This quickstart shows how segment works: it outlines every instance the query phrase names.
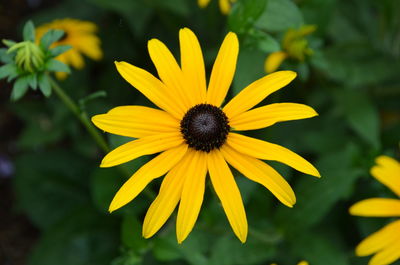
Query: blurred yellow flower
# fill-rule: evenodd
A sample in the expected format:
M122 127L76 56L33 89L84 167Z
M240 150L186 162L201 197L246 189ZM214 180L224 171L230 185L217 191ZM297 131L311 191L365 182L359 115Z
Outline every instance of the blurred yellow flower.
M308 265L310 264L306 261L302 261L297 264L298 265ZM273 265L278 265L276 263L272 263L274 264L270 264Z
M167 47L157 39L153 39L148 42L148 50L161 80L144 70L125 62L116 62L116 66L121 76L162 110L141 106L126 106L116 107L105 114L93 116L92 120L95 125L106 132L130 137L138 138L115 149L105 156L100 167L110 167L124 163L141 156L161 153L138 170L119 190L112 201L109 210L114 211L133 200L152 180L166 174L157 197L148 210L143 224L143 237L148 238L154 235L165 223L179 203L176 227L177 239L180 244L191 231L198 217L203 200L207 171L216 193L220 200L229 222L235 234L242 242L246 241L248 228L246 215L240 192L227 162L248 178L266 187L285 205L291 207L297 202L292 188L280 174L261 160L275 160L286 164L304 173L319 177L317 169L302 157L281 146L232 132L260 129L284 121L308 118L318 115L310 106L293 103L277 103L252 109L266 97L291 82L297 75L291 71L281 71L266 76L254 82L245 88L221 109L223 103L233 79L239 50L239 43L235 33L228 33L221 46L214 64L207 90L205 68L201 47L197 38L191 30L184 28L179 31L181 58L181 67Z
M83 54L94 60L100 60L103 55L100 47L101 41L95 34L97 30L97 26L93 22L79 20L77 19L66 18L64 19L58 19L46 24L39 26L36 30L36 39L39 40L49 29L59 29L64 31L64 36L58 41L51 46L55 47L59 45L70 45L72 48L65 52L59 55L56 59L68 65L70 65L77 69L82 69L84 66L84 60L82 54ZM67 74L63 72L57 72L56 74L57 78L62 79L66 78Z
M276 71L285 59L289 58L297 60L301 62L305 60L305 57L312 54L312 50L309 48L307 39L305 37L312 33L316 30L316 25L304 25L297 30L293 29L290 29L286 32L282 42L282 51L273 52L266 58L264 66L267 73L270 73Z
M232 4L237 1L235 0L219 0L219 6L222 14L227 15L230 11ZM209 4L210 0L198 0L198 3L199 7L204 8Z
M375 254L368 264L371 265L387 265L392 263L400 258L400 220L396 220L363 240L356 248L356 254L359 256L366 256ZM350 213L353 215L368 217L400 217L400 199L380 198L371 198L359 202L353 205L350 209ZM385 156L379 156L376 160L376 165L371 170L371 175L394 192L398 196L400 196L400 163L391 157Z

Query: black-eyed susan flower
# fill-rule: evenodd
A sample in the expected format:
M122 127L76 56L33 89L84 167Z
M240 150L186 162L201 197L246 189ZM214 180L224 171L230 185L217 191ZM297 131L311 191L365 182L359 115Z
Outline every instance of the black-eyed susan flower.
M154 179L166 174L157 197L151 205L145 217L143 228L143 237L148 238L155 234L167 220L179 202L176 227L177 239L179 243L187 237L196 222L203 200L207 171L215 191L219 198L233 231L242 242L246 241L248 226L244 208L240 193L230 169L228 163L248 178L266 187L285 205L292 207L296 201L294 192L282 176L261 160L275 160L286 164L302 172L315 176L319 176L317 169L300 156L281 146L242 135L235 132L258 129L283 121L307 118L318 115L312 108L302 104L288 103L273 104L251 109L267 96L291 82L297 75L292 71L282 71L263 77L248 86L221 109L222 104L231 84L234 75L239 48L238 40L235 33L228 33L223 42L213 67L208 87L206 88L205 68L201 49L198 40L192 31L184 27L179 33L181 57L181 67L166 46L156 38L148 41L148 49L161 81L144 70L125 62L116 62L117 69L123 78L161 109L157 109L141 106L123 106L114 108L105 114L95 116L91 119L97 127L110 133L137 138L115 149L104 157L100 167L111 167L134 159L141 156L160 153L136 172L119 190L112 201L109 210L114 211L132 200Z
M52 48L61 45L70 45L71 49L59 55L56 59L77 69L81 69L85 66L83 54L94 60L100 60L102 57L102 51L100 47L101 41L96 35L97 27L93 22L79 20L77 19L66 18L64 19L58 19L46 24L39 26L36 30L37 39L40 39L49 29L57 29L65 31L63 37L58 41L52 44ZM57 78L62 79L66 78L67 73L61 72L56 73Z
M363 240L356 248L356 254L359 256L368 256L374 254L368 265L385 265L393 263L400 258L400 220L396 220ZM371 198L359 202L353 205L350 209L350 213L353 215L368 217L400 217L400 199L382 198ZM376 164L370 171L371 175L394 192L398 196L400 196L400 163L391 157L385 156L379 156L376 160Z
M219 0L219 4L220 10L222 14L226 15L230 12L232 4L237 1L235 0ZM209 4L210 0L198 0L198 3L199 7L204 8Z
M283 38L282 45L282 50L272 53L266 58L264 66L266 72L269 73L276 71L285 59L293 59L302 62L304 61L306 57L312 54L312 51L309 47L308 42L309 41L305 38L316 30L316 25L304 25L297 30L293 29L289 29L285 34Z

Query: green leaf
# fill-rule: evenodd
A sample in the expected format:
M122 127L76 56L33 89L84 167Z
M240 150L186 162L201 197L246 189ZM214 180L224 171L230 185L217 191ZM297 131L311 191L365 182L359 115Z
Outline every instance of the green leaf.
M340 91L337 91L336 96L338 103L342 108L350 126L356 133L370 144L375 148L379 148L380 144L380 122L378 110L373 102L370 100L365 92L358 90L346 90L340 89Z
M23 37L24 41L30 41L34 42L35 40L35 28L33 22L29 20L25 25L23 29Z
M64 34L65 34L63 30L55 29L51 29L45 33L42 37L40 41L40 45L45 49L47 49L51 46L50 45L62 38Z
M92 199L94 203L98 210L105 213L108 212L108 208L115 194L122 185L123 181L121 177L121 173L114 168L96 168L91 176L91 193Z
M36 90L37 88L37 75L33 73L34 74L30 74L27 76L29 85L33 90Z
M258 79L262 77L266 74L264 70L265 53L258 50L252 49L243 49L239 54L236 73L233 85L232 93L233 91L233 96L238 93L248 85Z
M250 234L248 240L244 245L236 238L232 235L227 236L219 237L213 246L210 260L209 265L242 265L261 264L267 259L271 259L275 253L275 249L272 245L268 245L264 243L258 241Z
M25 95L28 90L29 86L29 79L27 76L23 76L23 77L18 78L14 84L11 94L11 99L12 101L16 101Z
M260 30L255 29L249 32L249 38L245 38L244 45L248 45L251 47L256 47L261 51L267 53L275 52L281 50L279 42L274 38L270 35Z
M5 78L9 76L13 76L18 74L17 70L17 66L14 64L9 63L9 64L4 65L0 67L0 79L1 79Z
M123 219L122 223L121 232L121 239L123 244L132 249L133 249L138 252L144 252L148 246L149 241L142 237L142 233L141 232L142 228L142 224L139 221L136 216L128 214L126 214Z
M3 48L0 48L0 61L4 63L5 64L13 63L13 56L11 54L7 53L7 49Z
M89 173L86 164L88 161L71 153L61 150L55 151L47 151L44 153L26 153L16 159L16 167L17 175L15 179L15 190L17 197L19 206L29 218L31 222L41 229L45 229L50 227L61 221L72 213L78 208L90 204L90 199L88 195L87 184L83 181Z
M271 32L275 32L284 31L290 28L298 28L305 23L301 12L294 2L290 0L269 0L265 9L261 16L257 21L255 25L260 28Z
M355 181L360 177L363 172L352 164L355 157L359 155L358 147L353 144L346 144L345 149L329 154L325 154L316 164L316 168L320 171L321 179L309 176L301 176L301 178L294 188L297 198L297 204L291 209L286 207L279 208L277 216L278 222L284 226L288 233L292 231L300 231L309 227L320 221L338 201L347 197L351 192Z
M149 6L149 1L139 0L135 1L127 0L112 1L106 0L90 0L88 1L98 6L107 10L114 11L118 13L122 16L121 23L126 24L130 27L132 31L135 36L142 36L151 18L154 11L153 7Z
M180 251L176 246L176 242L173 241L176 239L161 238L157 238L154 243L153 252L157 260L164 262L173 261L182 258L182 254Z
M55 59L51 59L51 60L47 62L46 67L47 70L50 71L59 72L63 72L70 73L70 71L69 67L65 64Z
M10 48L12 46L16 44L16 42L12 40L3 39L2 41L6 46Z
M56 46L56 47L51 49L50 52L53 57L55 57L67 51L73 47L69 45L58 45L60 46Z
M83 207L80 205L75 205L79 208L72 214L61 220L49 229L45 231L40 239L36 242L27 265L87 265L91 264L100 265L109 265L113 258L117 255L119 243L118 236L118 223L108 215L100 215L94 212L90 206ZM53 200L50 196L47 200Z
M314 231L304 231L300 234L291 235L290 238L291 243L294 250L298 255L306 260L311 264L336 265L348 265L350 264L348 256L342 248L344 242L335 242L335 236L339 233L331 234L325 232L330 229L327 228L317 233L313 230Z
M267 1L268 0L246 0L244 1L238 1L233 7L230 13L228 20L228 24L230 29L238 34L242 34L248 32L249 30L261 15L264 11Z
M39 74L38 82L39 88L43 94L44 96L48 97L50 96L52 91L50 82L49 77L45 74L41 74L40 76Z

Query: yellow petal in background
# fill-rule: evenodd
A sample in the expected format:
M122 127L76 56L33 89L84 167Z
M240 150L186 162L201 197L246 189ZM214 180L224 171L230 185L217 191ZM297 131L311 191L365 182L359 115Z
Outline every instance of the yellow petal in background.
M222 14L226 15L229 14L231 8L231 4L230 0L219 0L219 6Z
M383 228L376 232L372 234L365 239L357 246L356 251L357 256L367 256L379 251L396 241L400 240L400 220L391 223L387 225Z
M205 188L205 179L207 171L206 158L206 153L189 149L187 154L189 156L187 163L189 164L186 171L181 177L185 179L178 211L176 229L177 240L179 244L183 242L192 230L197 219L202 205Z
M358 202L352 206L349 211L353 215L369 217L395 217L400 216L400 199L378 198L371 198Z
M282 51L278 51L270 54L267 57L264 64L264 68L266 73L271 73L276 71L282 63L287 57L287 53Z
M265 98L272 93L280 89L288 84L295 78L297 74L291 71L280 71L268 75L252 83L245 88L228 103L223 109L229 119L233 119L238 115L248 110L253 107L259 103Z
M167 88L165 86L162 82L146 71L142 69L125 62L115 62L118 71L124 79L128 82L138 90L151 101L156 105L162 109L168 112L176 118L180 120L183 116L187 110L174 96L169 93L166 93Z
M200 8L204 8L209 4L210 0L198 0L198 4Z
M165 177L161 185L160 190L158 195L149 208L146 214L143 225L143 237L148 238L154 235L164 224L170 216L178 203L180 199L185 178L184 177L190 162L188 159L191 156L186 156L173 168L169 172Z
M299 265L308 265L310 264L306 261L302 261L297 264Z
M221 148L221 151L228 163L230 164L240 172L246 177L253 181L258 183L262 185L270 191L285 205L289 207L293 207L296 202L296 198L294 193L292 189L285 179L276 171L271 167L265 163L255 158L239 153L233 149L226 145Z
M214 150L207 155L207 163L212 184L216 193L218 196L231 226L234 232L243 244L247 239L248 226L245 211L241 195L231 171L225 161L224 158L219 150Z
M185 109L188 109L195 104L189 102L193 101L192 96L190 92L191 88L187 86L182 71L179 66L174 57L165 44L160 41L156 39L153 39L148 42L148 50L151 58L157 70L159 76L162 81L168 88L167 92L176 97L175 101L183 105Z
M390 157L386 156L379 156L376 160L377 165L373 166L371 170L371 174L379 181L393 191L396 195L400 197L400 163L394 159Z
M128 203L136 197L152 180L161 176L166 173L180 161L187 151L187 146L188 145L184 144L177 147L168 150L160 154L141 167L134 175L130 177L118 191L114 197L110 205L109 210L111 212L116 210Z
M285 164L299 171L313 176L320 177L318 170L310 163L300 156L293 152L281 146L260 140L242 135L234 133L229 133L227 140L227 144L235 150L239 152L247 155L253 157L265 160L271 160L280 162Z
M179 33L181 56L181 64L182 70L186 79L186 87L188 95L192 99L191 103L195 105L198 104L205 103L206 97L206 79L204 61L202 51L198 40L194 33L188 28L180 29Z
M225 98L233 79L236 67L237 58L239 50L239 44L238 39L235 33L229 32L225 38L221 46L214 64L211 75L207 93L207 103L211 104L218 107L220 106Z
M275 103L247 111L229 120L231 127L235 130L253 130L262 128L273 125L278 122L294 120L309 118L318 115L314 109L306 105L293 103Z
M92 118L92 122L99 128L107 132L128 137L139 138L152 135L159 133L172 132L179 132L179 121L174 118L169 114L167 112L147 107L139 106L120 106L111 110L106 114L97 115Z

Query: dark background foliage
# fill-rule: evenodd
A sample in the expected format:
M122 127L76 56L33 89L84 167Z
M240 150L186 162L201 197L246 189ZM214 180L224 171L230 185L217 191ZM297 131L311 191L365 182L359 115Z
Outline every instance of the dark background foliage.
M11 85L1 80L0 101L0 264L67 265L205 264L226 265L268 264L272 262L287 265L306 259L313 265L348 265L367 264L368 258L357 258L353 252L357 243L389 221L385 218L362 218L349 216L348 209L354 202L371 197L393 197L389 190L371 178L369 171L377 155L386 154L399 159L400 107L400 6L397 0L238 0L228 17L221 15L215 0L205 9L200 9L195 0L67 0L63 1L37 0L13 0L0 2L0 22L1 38L19 40L22 25L30 18L37 25L58 18L70 17L92 21L99 25L104 57L99 63L86 60L87 66L81 71L74 70L68 79L60 84L76 100L103 89L108 96L87 102L85 108L91 116L121 105L147 105L152 104L121 78L112 61L123 60L156 73L146 50L147 41L152 38L161 39L179 59L178 30L187 25L200 39L209 73L223 36L230 30L239 34L241 47L235 79L229 97L233 96L251 82L265 75L263 64L269 53L279 50L283 34L290 28L297 28L305 24L317 24L317 31L309 37L309 43L314 52L305 62L286 61L281 68L297 71L299 76L293 83L269 97L265 102L295 102L308 104L318 110L319 116L312 119L278 124L251 134L294 150L314 163L321 172L321 180L306 176L281 165L272 163L294 187L298 202L292 210L283 206L265 189L249 181L235 172L246 207L250 231L247 244L242 245L234 236L213 190L209 184L199 219L189 238L181 245L176 244L174 216L157 235L147 241L141 237L141 223L151 200L142 194L130 204L112 214L107 212L109 202L127 176L116 169L98 169L102 154L80 125L54 95L48 99L33 91L16 103L9 103ZM107 135L110 145L115 147L129 139ZM132 172L149 158L141 158L127 164ZM160 181L155 181L148 189L157 192Z

